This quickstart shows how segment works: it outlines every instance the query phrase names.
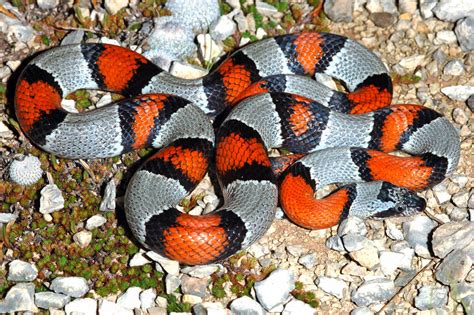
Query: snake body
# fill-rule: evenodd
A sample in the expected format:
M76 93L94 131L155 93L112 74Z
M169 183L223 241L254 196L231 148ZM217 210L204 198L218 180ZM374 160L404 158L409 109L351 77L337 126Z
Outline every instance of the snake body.
M169 258L188 264L205 264L223 259L257 241L270 227L278 201L295 223L308 228L324 228L334 225L349 215L376 217L413 214L422 210L426 203L413 192L437 184L454 171L459 160L460 144L456 129L436 111L417 105L391 105L392 83L384 65L374 54L358 43L342 36L326 33L299 33L268 38L239 49L227 58L210 74L200 79L188 80L173 77L140 55L125 48L103 44L86 44L57 47L35 57L20 74L15 96L16 115L23 131L38 146L59 156L72 159L109 157L149 146L160 149L146 161L130 180L125 197L125 210L128 223L136 239L145 246ZM206 173L213 158L224 195L224 205L210 214L194 216L178 211L176 206L200 181ZM67 113L61 106L62 98L78 89L98 89L123 94L126 98L107 106L83 113ZM309 79L316 73L323 73L343 82L348 93L333 91ZM268 150L272 148L286 148L298 158L311 152L288 167L290 156L270 160ZM314 199L315 190L332 183L344 184L340 189L323 199ZM209 118L229 113L215 134ZM415 156L401 158L387 153L400 149ZM275 171L283 164L281 177L277 178Z

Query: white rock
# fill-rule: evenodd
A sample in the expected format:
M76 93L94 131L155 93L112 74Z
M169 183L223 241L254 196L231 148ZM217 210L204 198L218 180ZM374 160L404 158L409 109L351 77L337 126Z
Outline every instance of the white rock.
M265 315L266 313L262 306L256 301L251 298L247 296L243 296L241 297L236 299L231 302L230 307L232 314L242 314Z
M350 253L350 257L360 264L361 266L365 267L370 270L375 268L379 263L378 251L376 247L372 246L367 246L359 250Z
M209 73L206 69L196 66L176 61L174 62L173 62L170 69L170 73L174 76L181 78L188 79L195 79L200 78Z
M51 282L50 289L57 293L62 293L72 297L76 297L76 298L84 296L89 290L89 288L86 279L79 277L57 277Z
M348 287L347 283L342 280L336 278L321 276L320 277L319 276L315 282L315 283L321 290L334 296L339 299L342 299L347 291L348 291Z
M440 0L436 6L433 10L434 14L440 19L446 21L454 22L464 17L469 16L474 16L474 2L470 0L458 0L454 1L450 0Z
M441 92L447 96L452 100L465 102L472 95L474 95L474 86L464 85L458 85L454 86L450 86L442 88L441 87Z
M209 34L210 32L210 35L214 40L219 41L223 40L232 35L236 32L237 28L236 24L235 23L229 16L225 15L223 16L222 16L217 20L211 24Z
M27 186L35 183L42 177L43 171L41 168L41 161L35 156L30 155L26 156L22 156L12 161L9 167L9 175L12 181L20 185Z
M355 234L365 236L367 233L367 228L366 228L364 220L358 217L353 216L349 216L339 224L338 228L337 233L341 237L348 234Z
M79 112L76 107L76 101L71 99L65 99L61 100L61 107L67 111L71 113L79 113Z
M258 40L260 40L264 38L264 37L268 35L266 31L262 28L258 28L255 35Z
M142 310L146 310L147 309L155 306L156 305L155 300L157 296L156 289L154 288L150 288L141 292L139 296Z
M440 308L447 304L448 298L448 288L446 287L437 288L432 286L424 286L420 288L419 293L415 298L415 305L418 309L422 310L426 310Z
M30 263L19 260L14 260L9 263L9 269L7 279L8 281L19 282L27 282L35 280L38 274L38 271L36 267Z
M47 10L52 9L58 6L59 4L59 0L37 0L37 3L40 8L44 10Z
M101 226L107 222L107 219L101 215L99 214L98 214L89 218L86 222L86 229L88 230L92 230Z
M206 278L220 269L224 269L221 265L217 264L209 264L207 265L188 267L181 269L181 273L187 274L190 276L198 278Z
M433 12L432 11L433 9L436 5L438 1L439 0L420 0L420 2L419 3L421 16L425 19L427 19L433 16Z
M120 296L119 296L116 303L121 306L125 308L133 310L133 309L142 307L141 306L141 302L139 297L142 290L140 287L130 287L126 290L127 291Z
M39 308L48 309L52 308L55 309L62 309L66 304L70 302L71 298L69 296L52 292L37 292L39 293L35 293L35 302L36 306L41 307Z
M419 215L408 221L403 224L403 230L405 238L410 245L415 251L419 256L426 258L430 258L431 254L428 248L428 241L429 235L433 229L438 225L429 218L425 216Z
M414 71L417 67L422 65L425 61L426 56L422 55L413 55L411 56L402 58L398 64L400 66L408 71Z
M284 309L282 313L282 315L312 315L316 314L316 309L307 304L300 300L294 299L291 300L291 301L286 304Z
M255 286L254 286L258 300L262 305L265 309L269 311L276 307L281 306L287 301L289 297L289 293L295 288L295 281L293 273L291 271L282 269L277 269L270 274L267 278L261 281L255 283Z
M366 306L372 304L378 303L382 303L386 301L392 297L395 293L394 282L387 279L379 278L366 281L360 286L352 292L351 300L359 306Z
M380 266L383 273L388 276L393 274L397 268L399 268L405 256L401 253L388 251L380 251Z
M413 14L416 12L417 8L418 1L416 0L399 0L398 3L399 8L401 13L408 13Z
M464 66L462 62L458 60L452 60L445 65L443 72L446 75L459 76L463 74L465 70L464 71Z
M437 45L444 44L453 44L457 42L457 38L455 33L451 30L443 30L436 33L436 35L435 40L434 38L433 43Z
M101 299L99 302L98 313L100 315L107 315L111 314L116 315L133 315L134 311L130 309L124 308L124 307L113 302L109 301L105 299Z
M44 214L51 213L60 210L64 208L64 203L65 201L61 191L59 189L55 184L47 184L41 191L40 206L39 211Z
M402 240L404 239L403 232L395 226L396 225L392 223L388 220L385 221L386 227L386 232L387 236L393 240Z
M114 15L120 10L128 6L129 2L128 0L105 0L104 2L104 6L106 10L107 10L109 14Z
M221 47L213 40L209 34L200 34L197 36L197 40L200 46L200 52L203 59L204 60L208 62L212 62L223 53L223 51Z
M330 0L324 2L324 11L331 20L335 22L351 22L354 9L354 1L350 0Z
M92 233L89 231L83 230L73 235L73 239L76 244L77 244L82 248L83 248L87 247L90 243L92 239Z
M151 262L145 255L146 254L140 251L133 256L129 262L129 266L132 267L142 266Z
M222 304L223 303L217 302L202 302L204 303L200 303L193 306L193 314L200 315L229 315L228 310L226 310ZM187 315L192 313L185 313ZM178 315L177 312L176 315Z
M256 8L258 12L265 16L271 16L274 14L278 13L278 12L277 8L276 8L270 4L260 1L256 1Z
M4 299L0 301L0 313L6 314L7 313L11 313L23 311L38 312L38 310L34 303L34 293L35 287L33 283L18 283L9 289Z
M394 0L368 0L366 6L367 10L371 13L378 12L383 12L392 13L394 14L398 12Z
M198 296L188 294L184 294L182 297L182 302L184 303L188 303L192 305L194 305L202 302L202 298Z
M73 315L77 314L86 315L96 315L97 313L97 301L91 298L79 298L72 301L65 305L65 309L66 315Z
M158 262L163 269L168 273L172 275L179 275L179 262L166 258L152 251L149 251L145 254L154 261Z
M362 306L355 308L351 311L350 315L374 315L374 311L373 313L367 306Z
M444 183L441 183L433 187L433 191L434 195L438 202L438 204L443 204L451 200L451 194L448 192L446 187Z
M101 211L111 211L115 210L116 206L116 184L113 178L107 184L105 189L104 196L101 202L99 209Z
M3 121L0 121L0 138L6 139L10 139L14 137L14 135L12 131L7 127ZM2 69L9 69L5 67L4 68L0 68L0 71L2 71Z
M11 213L0 213L0 224L8 223L16 220L18 216L17 214Z
M181 282L179 277L174 275L168 274L165 279L165 283L166 293L169 294L174 293L176 289L180 287Z
M472 15L458 22L455 28L455 32L457 36L460 46L463 51L470 51L474 49L474 18Z
M107 94L103 95L95 104L97 108L103 107L107 105L112 103L113 102L111 93L110 95L108 92Z
M314 267L317 261L317 256L315 253L311 253L300 257L298 261L301 264L308 269L310 269Z
M468 204L469 197L469 193L466 191L462 191L460 192L455 194L452 199L454 204L459 207L462 208L467 208Z

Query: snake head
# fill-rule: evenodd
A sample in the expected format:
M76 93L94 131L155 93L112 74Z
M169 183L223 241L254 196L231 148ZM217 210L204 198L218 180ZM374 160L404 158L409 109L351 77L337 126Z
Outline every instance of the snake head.
M383 218L393 216L411 216L424 210L426 206L426 201L414 192L410 190L393 185L387 182L383 182L383 183L377 198L383 204L385 209L378 209L382 210L372 215L374 217Z

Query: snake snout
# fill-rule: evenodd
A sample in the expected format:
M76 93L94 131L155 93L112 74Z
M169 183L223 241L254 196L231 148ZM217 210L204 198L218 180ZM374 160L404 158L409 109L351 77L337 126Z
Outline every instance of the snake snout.
M382 188L378 197L382 201L386 202L386 204L390 204L389 208L388 208L373 215L378 218L393 216L408 216L413 215L420 212L424 210L426 206L426 201L422 198L418 196L415 192L408 189L395 186L389 183L384 182Z

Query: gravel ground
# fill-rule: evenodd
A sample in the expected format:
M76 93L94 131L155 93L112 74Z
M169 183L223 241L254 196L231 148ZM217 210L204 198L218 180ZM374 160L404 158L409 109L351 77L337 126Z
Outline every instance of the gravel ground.
M167 312L205 314L262 314L266 312L289 314L333 314L416 313L431 314L474 313L474 208L472 147L474 94L474 1L432 0L332 0L319 7L316 1L225 1L219 6L216 1L205 0L183 6L181 1L102 1L70 5L48 0L25 6L21 1L5 2L0 0L0 80L0 167L1 233L0 240L0 313L20 311L35 312L101 314L163 314ZM414 217L364 221L351 217L335 228L310 232L289 222L280 212L267 234L245 252L217 265L182 268L176 263L140 250L129 241L114 210L120 204L130 165L149 152L132 153L120 158L79 163L58 160L33 148L20 132L12 114L11 93L23 59L36 52L58 44L100 40L132 47L175 75L186 77L200 77L226 52L246 43L267 36L303 29L322 30L344 35L359 41L376 53L390 69L394 83L394 103L422 104L438 111L450 119L459 131L461 139L461 159L456 172L442 183L422 193L428 205L425 213ZM206 179L183 206L196 214L215 207L218 199ZM93 103L98 107L111 101L117 96L92 92L88 94L76 94L64 105L81 110ZM11 182L34 183L42 176L38 183L25 188ZM57 240L68 244L66 253L60 246L54 246ZM23 160L20 156L30 153L30 157ZM49 252L55 255L46 261Z

